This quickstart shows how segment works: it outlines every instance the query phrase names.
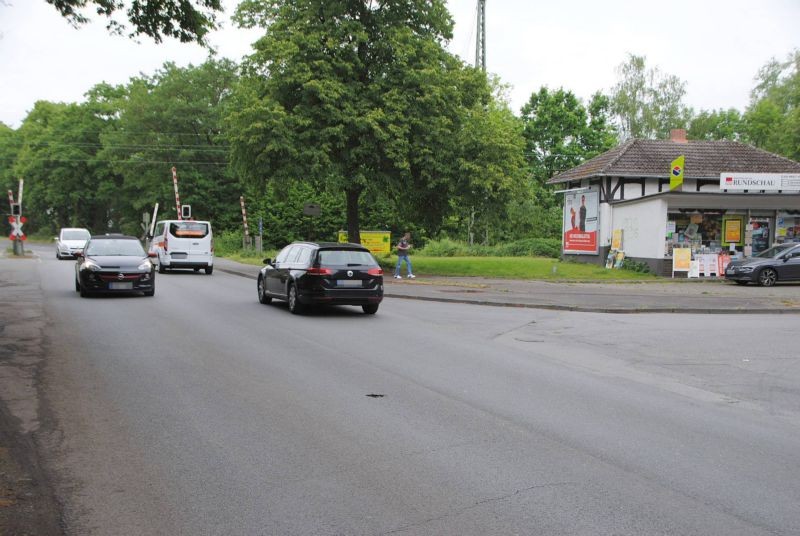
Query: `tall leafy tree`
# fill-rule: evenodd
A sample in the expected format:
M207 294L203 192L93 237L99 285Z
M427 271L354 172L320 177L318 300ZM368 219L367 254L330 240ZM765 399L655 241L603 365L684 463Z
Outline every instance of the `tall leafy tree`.
M700 140L727 140L738 141L746 139L746 126L742 114L734 108L726 110L722 109L710 111L703 110L692 117L688 131L688 135L689 139Z
M668 137L670 129L687 127L693 111L682 102L686 92L686 83L676 76L663 73L657 68L646 68L646 57L630 54L626 61L617 68L619 80L612 90L611 99L611 109L618 119L620 134L623 139L636 138L664 139Z
M517 228L524 229L528 235L546 236L557 235L560 229L560 206L551 188L545 186L546 181L555 175L613 147L617 140L609 120L609 98L599 93L593 95L587 107L570 91L561 88L554 91L542 86L538 92L533 93L521 110L521 118L524 126L525 152L530 174L528 185L531 200L523 200L513 212L529 214L527 220L517 224Z
M361 198L381 192L430 230L435 230L449 210L452 195L459 181L459 167L453 164L463 158L458 136L476 105L487 106L492 93L483 73L466 67L444 50L444 42L451 37L452 21L443 0L353 0L342 2L319 0L251 0L241 3L236 18L243 27L264 26L267 32L255 45L256 52L246 61L245 76L230 121L233 162L240 174L250 182L306 180L345 195L349 240L359 241Z
M39 101L23 122L18 132L21 142L13 170L15 175L25 179L24 203L29 213L35 215L30 224L32 229L53 229L63 226L82 226L98 232L107 231L109 222L115 220L114 201L117 195L119 180L106 161L99 157L101 133L109 126L107 120L95 114L91 104L58 104Z
M137 230L143 212L151 211L157 201L163 216L176 217L171 167L177 167L181 204L191 204L194 217L213 220L221 226L227 226L236 221L239 210L240 188L228 165L228 144L222 129L222 121L232 89L237 79L237 66L229 60L209 60L202 65L182 68L168 62L154 75L134 78L125 87L98 86L91 95L92 101L108 113L119 116L112 129L108 129L102 137L104 157L112 161L114 169L123 179L118 203L124 215L124 229Z
M13 167L17 157L20 147L20 137L15 130L0 122L0 195L4 196L8 189L16 190L18 183L18 179L13 172Z
M170 37L185 42L197 42L204 45L207 32L216 28L216 13L222 10L220 0L133 0L129 1L117 0L44 0L56 8L60 14L76 27L90 21L85 14L88 4L95 13L108 19L107 27L112 33L121 34L128 32L129 37L144 35L148 36L156 42L161 42L164 37ZM128 24L114 17L123 9L128 20ZM132 29L128 30L129 23Z
M759 147L796 160L800 160L800 50L794 50L784 61L772 60L761 69L757 77L757 84L751 95L751 103L744 115L750 139Z

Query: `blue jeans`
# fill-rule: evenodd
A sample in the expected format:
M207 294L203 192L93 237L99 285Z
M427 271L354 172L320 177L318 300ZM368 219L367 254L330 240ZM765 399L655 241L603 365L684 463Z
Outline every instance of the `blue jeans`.
M401 264L403 260L405 260L408 274L412 274L412 264L408 255L399 255L395 271L395 276L400 276Z

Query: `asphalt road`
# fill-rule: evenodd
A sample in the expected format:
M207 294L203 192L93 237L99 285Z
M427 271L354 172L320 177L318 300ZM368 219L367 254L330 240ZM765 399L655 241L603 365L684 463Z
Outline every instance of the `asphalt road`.
M297 317L282 304L259 305L253 280L224 273L158 275L156 296L78 298L72 279L73 262L56 260L47 248L39 261L25 261L39 274L45 324L37 433L69 534L110 535L405 534L723 535L800 534L800 364L794 316L610 315L515 309L387 299L375 317L347 307Z

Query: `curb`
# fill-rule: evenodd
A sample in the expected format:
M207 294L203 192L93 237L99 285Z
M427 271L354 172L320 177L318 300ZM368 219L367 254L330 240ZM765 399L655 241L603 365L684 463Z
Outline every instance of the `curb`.
M418 296L385 292L383 297L412 300L500 307L533 309L590 313L617 314L698 314L721 315L751 315L800 314L800 308L794 309L781 308L771 309L748 309L694 308L655 308L651 307L637 308L626 307L616 308L593 307L551 304L541 304L510 302L501 302L460 298L437 297L427 296ZM223 268L216 266L217 270L242 277L255 279L254 275L236 270Z

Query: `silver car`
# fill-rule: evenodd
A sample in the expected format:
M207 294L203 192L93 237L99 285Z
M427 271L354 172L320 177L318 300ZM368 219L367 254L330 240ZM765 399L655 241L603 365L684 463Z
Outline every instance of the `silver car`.
M62 228L56 238L56 257L59 259L75 257L75 253L83 250L87 241L91 235L87 229L81 228Z

